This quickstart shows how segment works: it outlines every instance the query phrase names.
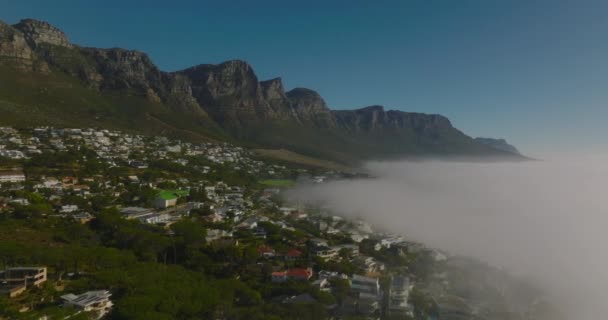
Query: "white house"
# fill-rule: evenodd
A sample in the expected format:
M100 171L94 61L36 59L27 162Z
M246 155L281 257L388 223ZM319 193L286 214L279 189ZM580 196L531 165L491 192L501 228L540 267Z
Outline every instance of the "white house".
M412 286L408 278L404 276L396 276L392 279L389 293L388 308L388 312L390 316L407 315L412 316L413 307L408 302L409 298L409 294L412 288Z
M0 183L12 183L23 182L27 179L22 171L15 170L11 170L13 171L4 171L0 172Z
M100 319L110 311L113 305L110 299L109 299L111 295L109 291L105 290L100 290L96 291L89 291L79 295L67 294L60 297L64 300L64 307L73 307L83 312L91 312L95 315L96 319Z

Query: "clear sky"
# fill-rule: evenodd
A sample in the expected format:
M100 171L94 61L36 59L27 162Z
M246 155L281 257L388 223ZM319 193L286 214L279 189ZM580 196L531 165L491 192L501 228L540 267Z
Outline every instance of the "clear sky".
M504 137L525 151L555 151L560 148L607 149L608 117L606 81L608 74L608 0L447 0L345 1L317 0L297 1L234 1L186 1L0 0L0 19L10 23L29 17L48 21L64 30L73 42L81 45L101 47L121 47L146 51L162 70L171 71L202 63L216 63L231 59L244 59L252 64L260 79L282 76L287 88L302 86L317 90L335 110L379 104L391 109L443 114L449 117L456 126L472 136Z

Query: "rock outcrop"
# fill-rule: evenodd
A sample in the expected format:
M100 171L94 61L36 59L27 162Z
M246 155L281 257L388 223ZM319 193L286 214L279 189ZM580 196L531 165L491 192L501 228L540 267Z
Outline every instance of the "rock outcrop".
M322 128L331 128L335 126L335 121L330 110L321 96L316 92L312 90L304 88L295 88L286 94L295 112L302 123L309 123Z
M0 65L10 65L25 70L32 70L36 64L37 58L34 52L30 46L24 34L18 30L5 23L0 21ZM46 72L48 69L45 64L41 69Z
M64 32L50 24L49 23L32 19L24 19L13 26L16 29L21 31L24 35L28 42L32 47L36 47L42 44L48 44L66 47L70 47L72 46Z

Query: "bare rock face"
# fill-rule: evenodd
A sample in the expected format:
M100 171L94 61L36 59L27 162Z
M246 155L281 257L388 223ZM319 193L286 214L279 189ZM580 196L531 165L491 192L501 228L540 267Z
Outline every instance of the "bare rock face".
M276 108L280 106L284 106L289 104L288 98L286 97L284 88L282 82L282 78L276 78L260 82L261 87L262 91L263 97L267 103Z
M8 58L25 65L31 66L35 56L32 50L29 46L23 34L5 23L0 22L0 57L6 59Z
M217 121L229 127L233 127L249 123L259 124L263 121L297 121L296 117L285 94L281 80L278 78L266 81L260 82L252 68L247 62L239 60L234 60L215 65L200 65L174 73L187 77L191 82L192 94L199 104Z
M217 121L226 126L234 128L242 126L246 122L256 122L260 116L256 113L264 103L258 80L250 65L243 61L235 60L216 65L200 65L174 73L189 78L192 95L201 106Z
M422 131L436 129L448 129L452 128L451 124L448 119L442 116L417 113L413 113L391 110L387 111L381 106L370 106L364 108L353 110L346 110L332 111L339 125L343 128L353 132L371 132L381 130L397 130L407 128L411 128L417 131Z
M162 86L161 71L154 65L147 55L139 51L119 49L115 48L111 49L100 49L84 48L82 51L89 61L94 61L94 66L95 72L99 74L103 80L99 88L105 90L133 90L139 92L148 92L150 88L155 95L160 95Z
M321 96L316 92L312 90L304 88L295 88L286 94L299 119L304 123L311 123L317 126L325 128L330 128L334 126L335 122L330 110Z
M242 108L245 107L254 107L262 103L263 100L260 86L257 78L250 65L244 61L234 60L217 65L200 65L178 72L179 73L185 75L191 79L193 92L195 96L203 105L217 107L233 106Z
M48 64L43 60L38 58L34 51L31 47L23 33L7 24L0 21L0 65L6 65L25 71L36 71L42 73L46 73L50 72Z
M166 104L173 106L173 108L180 112L202 115L207 115L207 114L194 97L192 91L190 79L183 75L179 74L163 73L163 82L167 88L166 96L164 100Z
M297 114L293 108L290 101L285 92L281 77L260 82L262 90L263 98L270 109L273 117L279 120L290 120L300 122Z
M439 115L405 112L393 110L385 111L383 106L371 106L354 110L344 110L332 111L338 126L341 130L357 135L372 135L376 136L389 135L408 135L414 137L416 141L431 144L441 143L446 137L453 137L465 140L470 142L471 139L453 127L448 118Z
M32 47L36 47L43 43L66 47L70 47L72 46L68 40L64 32L50 24L49 23L32 19L24 19L12 27L21 31L25 36L25 37Z

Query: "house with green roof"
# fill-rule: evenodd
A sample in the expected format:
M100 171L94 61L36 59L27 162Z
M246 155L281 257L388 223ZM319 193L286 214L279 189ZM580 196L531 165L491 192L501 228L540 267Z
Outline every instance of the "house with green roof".
M157 193L154 203L155 207L159 209L165 209L169 207L177 205L177 200L181 197L187 196L190 192L187 190L162 190Z

